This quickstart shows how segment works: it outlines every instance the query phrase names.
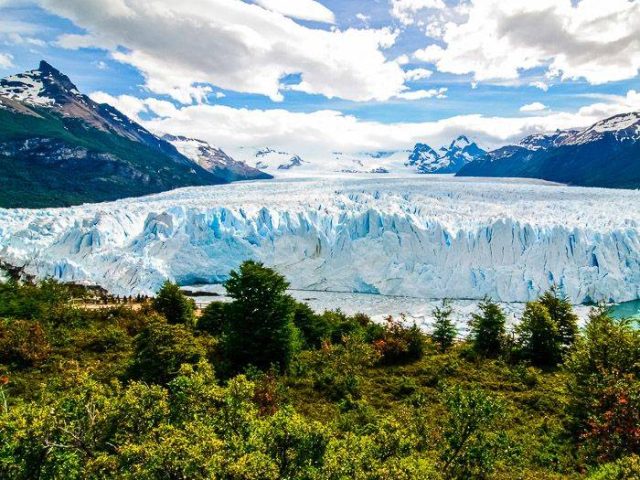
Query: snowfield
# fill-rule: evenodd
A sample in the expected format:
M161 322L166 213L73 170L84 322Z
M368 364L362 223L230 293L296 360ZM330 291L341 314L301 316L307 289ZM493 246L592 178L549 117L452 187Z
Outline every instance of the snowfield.
M594 301L620 302L640 299L640 191L575 188L513 180L454 178L446 176L420 176L360 175L341 178L290 179L182 189L147 197L61 209L29 210L0 210L0 259L41 277L52 276L61 280L99 284L117 294L153 293L167 277L184 284L220 282L246 258L258 259L284 273L296 289L400 295L427 298L479 299L487 295L504 302L529 301L556 282L575 303Z

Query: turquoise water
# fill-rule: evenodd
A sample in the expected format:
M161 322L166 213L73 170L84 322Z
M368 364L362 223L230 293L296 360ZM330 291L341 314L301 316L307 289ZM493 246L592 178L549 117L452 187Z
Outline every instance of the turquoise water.
M634 301L628 302L617 305L611 308L612 315L616 318L629 318L640 319L640 300L636 300Z

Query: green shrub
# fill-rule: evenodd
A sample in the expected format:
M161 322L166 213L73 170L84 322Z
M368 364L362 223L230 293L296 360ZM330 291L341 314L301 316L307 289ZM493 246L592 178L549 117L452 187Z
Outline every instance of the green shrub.
M136 336L134 343L134 357L129 371L132 378L151 383L165 384L178 374L181 364L196 364L206 357L206 351L197 341L193 334L185 325L175 324L169 324L159 319L152 319L144 330Z
M46 333L41 325L38 321L18 320L0 320L0 363L14 363L21 367L38 366L47 360L51 352L51 347L47 339Z

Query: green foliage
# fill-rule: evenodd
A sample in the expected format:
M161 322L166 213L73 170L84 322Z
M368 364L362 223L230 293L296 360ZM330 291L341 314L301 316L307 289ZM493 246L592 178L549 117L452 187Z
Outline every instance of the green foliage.
M441 352L445 352L452 347L458 334L457 328L452 320L453 309L449 300L443 300L442 305L435 308L433 312L433 315L435 319L433 333L432 331L431 338L439 348Z
M480 355L489 358L494 358L502 355L506 332L505 327L506 317L500 306L490 299L484 299L478 306L480 312L472 314L472 319L470 323L470 336L474 351Z
M224 329L227 308L227 304L223 302L212 302L206 306L196 324L196 330L206 332L214 336L218 337L223 333Z
M130 377L152 383L165 384L177 375L182 364L196 364L206 357L206 351L198 342L189 329L180 324L169 324L160 319L152 319L140 334L136 336L134 344L134 357L129 371Z
M156 311L164 316L170 324L181 324L189 326L193 326L195 322L194 310L195 306L193 300L185 296L181 291L178 285L167 280L163 285L153 300L153 306Z
M365 479L579 479L590 474L593 479L637 478L640 416L640 339L629 323L612 320L604 311L595 311L562 369L537 369L526 363L511 363L474 354L473 361L466 361L476 343L462 340L444 352L430 348L426 337L416 328L394 321L378 325L363 315L348 316L338 310L319 315L292 302L291 317L300 330L305 350L292 353L293 362L288 370L247 368L247 375L227 376L219 383L211 363L213 349L227 331L226 307L213 306L193 332L186 324L170 324L149 306L134 309L123 306L84 309L44 293L61 291L58 286L4 284L0 308L8 312L7 299L19 306L38 298L28 319L13 317L0 320L0 479L160 479ZM286 295L282 287L265 294L274 274L259 269L241 282L237 301L256 307L253 318L261 318L263 304L273 313L273 296ZM39 325L40 334L29 336L32 326ZM548 308L539 304L529 317ZM37 346L42 342L46 356L40 356ZM271 342L273 329L265 329ZM217 371L224 366L214 359Z
M226 307L226 319L222 343L225 356L232 371L238 372L250 365L266 370L275 365L284 370L289 366L299 345L299 334L294 324L295 301L285 293L288 285L284 277L259 263L248 261L242 264L238 271L231 271L229 280L224 284L228 295L235 300Z
M521 323L517 326L516 330L519 354L523 358L529 361L534 365L541 367L547 367L557 365L561 358L562 351L559 332L557 323L553 320L546 306L540 302L530 302L526 304Z
M0 363L15 363L18 367L39 366L50 356L51 348L44 330L38 321L12 320L6 320L4 321L0 319Z
M361 394L360 389L364 370L377 362L381 356L373 347L354 338L345 337L343 343L339 344L324 343L320 350L308 353L304 360L310 372L314 387L327 395L334 400L341 400L347 398L359 398Z
M447 409L447 414L443 430L443 449L440 457L442 470L446 479L488 478L493 470L496 463L504 453L506 445L506 438L502 435L496 433L494 429L495 419L502 413L503 408L499 402L479 389L465 390L458 386L445 391L444 403Z
M588 480L633 480L640 479L640 458L636 454L631 456L625 457L615 462L603 465L590 475L588 476Z
M571 304L565 296L561 296L558 287L554 286L540 297L539 301L548 311L551 318L557 326L559 341L562 351L563 357L572 348L578 335L578 317L574 312Z
M47 279L37 283L19 282L12 280L5 283L0 283L0 317L6 317L24 319L37 319L48 322L62 322L67 319L69 307L68 303L72 296L70 288L51 279Z
M384 364L397 364L415 361L420 359L424 355L425 349L424 335L415 324L408 328L398 321L388 316L380 336L373 341L373 346L380 356L380 362Z
M585 442L591 461L596 461L595 457L605 459L615 459L627 454L640 453L640 446L637 426L640 422L640 336L637 330L633 329L629 321L612 319L604 309L594 309L584 330L567 362L567 368L571 375L570 389L571 395L570 409L576 431Z

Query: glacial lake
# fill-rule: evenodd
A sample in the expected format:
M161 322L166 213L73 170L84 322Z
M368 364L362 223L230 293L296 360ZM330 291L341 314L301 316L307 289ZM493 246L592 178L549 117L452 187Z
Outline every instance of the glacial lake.
M364 313L370 316L374 321L381 322L389 315L397 319L402 319L409 324L414 323L424 330L428 330L432 327L434 319L432 313L434 309L442 304L442 300L400 296L392 296L372 294L293 290L287 292L297 300L306 303L315 311L320 313L326 310L334 310L339 309L347 314ZM226 302L231 300L225 293L223 286L219 284L207 285L183 286L183 290L194 294L192 297L200 308L214 301L221 301ZM466 333L472 313L477 312L478 300L451 300L454 312L453 317L461 333ZM519 319L525 306L524 303L508 303L502 302L501 306L507 314L509 324L515 324ZM591 308L583 305L578 305L574 307L582 322L585 321Z

